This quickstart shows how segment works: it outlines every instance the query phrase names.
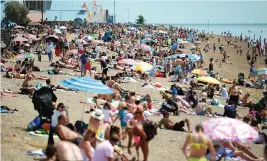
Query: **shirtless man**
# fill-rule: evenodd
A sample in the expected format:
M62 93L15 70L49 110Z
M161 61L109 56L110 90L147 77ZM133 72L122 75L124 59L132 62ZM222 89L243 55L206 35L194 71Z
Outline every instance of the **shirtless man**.
M59 137L62 141L68 141L73 143L77 145L79 144L79 140L82 139L82 136L79 134L73 131L67 127L66 128L67 122L67 118L66 114L63 114L58 117L58 125L57 125L55 130Z
M190 131L190 127L189 120L187 119L183 120L179 122L173 123L169 118L169 112L165 111L163 113L163 119L161 119L160 124L159 128L160 127L163 125L166 129L174 130L175 131L179 131L186 132L184 129L184 128L185 122L188 130L187 132L191 132Z
M234 79L233 84L229 89L228 94L230 96L230 100L228 101L232 101L235 106L237 107L239 100L240 100L240 96L241 92L238 86L237 85L236 79L235 81Z
M81 154L80 148L76 145L67 141L60 141L55 145L56 149L57 159L59 159L59 161L68 161L66 160L73 161L82 161L83 159L82 155Z

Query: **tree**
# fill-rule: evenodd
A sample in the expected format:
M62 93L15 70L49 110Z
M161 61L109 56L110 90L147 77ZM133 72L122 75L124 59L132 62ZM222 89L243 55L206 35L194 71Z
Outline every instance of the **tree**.
M138 18L136 20L136 24L144 25L145 21L146 21L143 16L144 15L138 15Z
M5 5L5 11L4 9L5 17L6 19L16 23L16 24L23 25L27 25L30 21L28 17L26 16L29 14L29 10L22 4L17 1L10 1L12 2L7 2Z

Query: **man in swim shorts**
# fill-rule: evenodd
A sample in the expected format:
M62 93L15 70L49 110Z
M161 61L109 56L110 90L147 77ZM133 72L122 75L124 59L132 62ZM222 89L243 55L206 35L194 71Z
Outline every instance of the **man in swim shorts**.
M190 131L190 127L189 120L187 119L183 120L179 122L173 123L169 118L169 112L165 111L163 111L163 119L161 119L160 124L160 128L163 124L164 128L176 131L186 132L186 129L185 131L184 129L185 123L186 125L188 130L187 132L191 132Z

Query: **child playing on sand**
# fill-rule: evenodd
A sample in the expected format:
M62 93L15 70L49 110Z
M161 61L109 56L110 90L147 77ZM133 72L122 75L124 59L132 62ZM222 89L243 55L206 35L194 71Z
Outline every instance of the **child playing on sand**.
M114 124L119 117L122 131L122 139L124 140L126 138L126 134L125 130L127 126L126 116L127 114L127 110L126 103L124 102L120 102L118 109L119 111L118 115L115 119L114 122Z
M105 124L107 124L111 125L112 124L112 120L113 116L111 109L111 105L109 103L105 103L102 112L103 110L104 118L103 120Z

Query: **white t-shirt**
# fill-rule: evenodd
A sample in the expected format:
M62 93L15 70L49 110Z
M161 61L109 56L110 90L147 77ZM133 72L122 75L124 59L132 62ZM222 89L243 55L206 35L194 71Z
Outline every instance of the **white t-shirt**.
M52 52L53 48L54 48L53 44L47 44L46 47L47 52Z
M110 140L106 140L106 141L101 142L103 143L98 144L95 150L93 159L91 160L94 161L108 161L108 158L114 158L114 148L110 142L108 141Z
M83 43L79 43L78 46L78 48L79 50L83 50Z
M112 113L111 110L104 109L102 110L104 115L104 119L102 119L106 122L110 122L111 124L111 119L110 114Z
M52 116L51 121L51 125L52 127L56 127L58 123L58 117L63 113L60 111L56 110Z

